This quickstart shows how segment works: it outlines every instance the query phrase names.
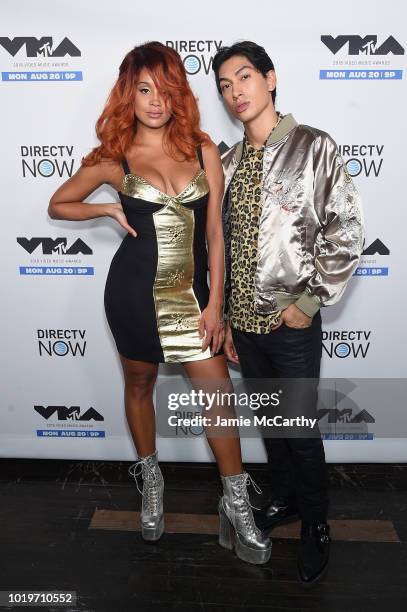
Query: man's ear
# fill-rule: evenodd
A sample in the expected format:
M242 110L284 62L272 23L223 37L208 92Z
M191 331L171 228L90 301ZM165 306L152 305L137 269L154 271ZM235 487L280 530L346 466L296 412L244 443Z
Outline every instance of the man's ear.
M276 87L276 74L274 70L269 70L266 75L266 78L269 91L272 92Z

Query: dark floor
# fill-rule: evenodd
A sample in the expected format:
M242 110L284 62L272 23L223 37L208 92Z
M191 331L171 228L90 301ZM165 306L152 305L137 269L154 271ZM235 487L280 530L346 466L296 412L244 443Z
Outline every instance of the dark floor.
M77 591L77 603L68 607L30 607L35 610L106 612L147 612L179 610L183 612L284 611L317 610L323 612L405 612L407 608L407 465L361 464L330 465L331 513L334 536L329 574L322 585L305 592L296 582L297 525L275 533L271 561L264 566L250 566L218 546L214 530L220 485L215 466L208 464L162 464L165 481L165 509L168 514L169 531L155 544L145 543L140 537L136 512L140 507L140 496L124 462L63 461L0 459L0 552L0 591L58 590ZM268 478L265 465L246 465L256 482L266 491ZM4 610L24 610L28 607L0 607Z

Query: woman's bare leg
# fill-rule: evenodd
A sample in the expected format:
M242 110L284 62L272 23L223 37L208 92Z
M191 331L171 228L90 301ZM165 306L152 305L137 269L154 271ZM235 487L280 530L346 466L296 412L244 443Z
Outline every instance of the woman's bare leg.
M158 364L147 362L131 360L119 355L122 364L125 382L125 408L127 420L130 428L135 446L139 457L145 457L153 453L156 448L156 435L155 414L153 402L153 389L157 378Z
M214 392L215 388L225 393L233 393L233 388L229 374L225 357L222 355L201 361L189 362L184 362L183 365L187 374L191 380L195 389L199 388L206 392ZM217 462L220 474L226 476L240 474L243 470L242 466L240 440L238 429L233 427L228 428L224 428L225 435L219 436L214 430L212 436L209 430L206 430L208 442ZM218 414L222 416L235 416L234 411L222 406L214 406L211 410L211 416L214 420Z

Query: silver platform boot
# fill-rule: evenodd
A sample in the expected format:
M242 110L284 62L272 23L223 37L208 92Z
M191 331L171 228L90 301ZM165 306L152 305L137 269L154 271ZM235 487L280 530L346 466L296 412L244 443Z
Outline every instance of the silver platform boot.
M242 473L231 476L221 476L224 494L219 503L218 508L220 525L219 536L219 544L227 549L234 550L237 556L248 563L257 564L264 564L270 559L272 544L270 539L263 535L255 523L247 489L247 485L251 482L257 492L262 493L246 471Z
M134 477L138 490L142 496L141 525L141 532L143 539L151 541L159 540L164 530L163 500L164 482L157 458L157 450L154 453L145 457L141 458L129 468L129 473ZM143 486L141 491L137 479L137 478L141 473L143 481Z

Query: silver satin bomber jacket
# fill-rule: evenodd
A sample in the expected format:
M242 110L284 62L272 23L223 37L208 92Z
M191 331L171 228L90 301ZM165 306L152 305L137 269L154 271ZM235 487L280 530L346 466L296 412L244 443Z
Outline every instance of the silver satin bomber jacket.
M265 315L285 308L293 302L306 314L311 317L323 306L332 305L339 300L359 261L364 240L362 212L358 193L333 140L327 133L305 125L299 125L290 113L282 119L267 141L264 153L263 168L262 210L259 224L257 269L255 275L255 310ZM233 176L242 157L243 141L239 141L221 156L225 175L225 192L222 208L225 244L225 314L227 318L230 289L231 256L230 251L231 238L229 189Z

